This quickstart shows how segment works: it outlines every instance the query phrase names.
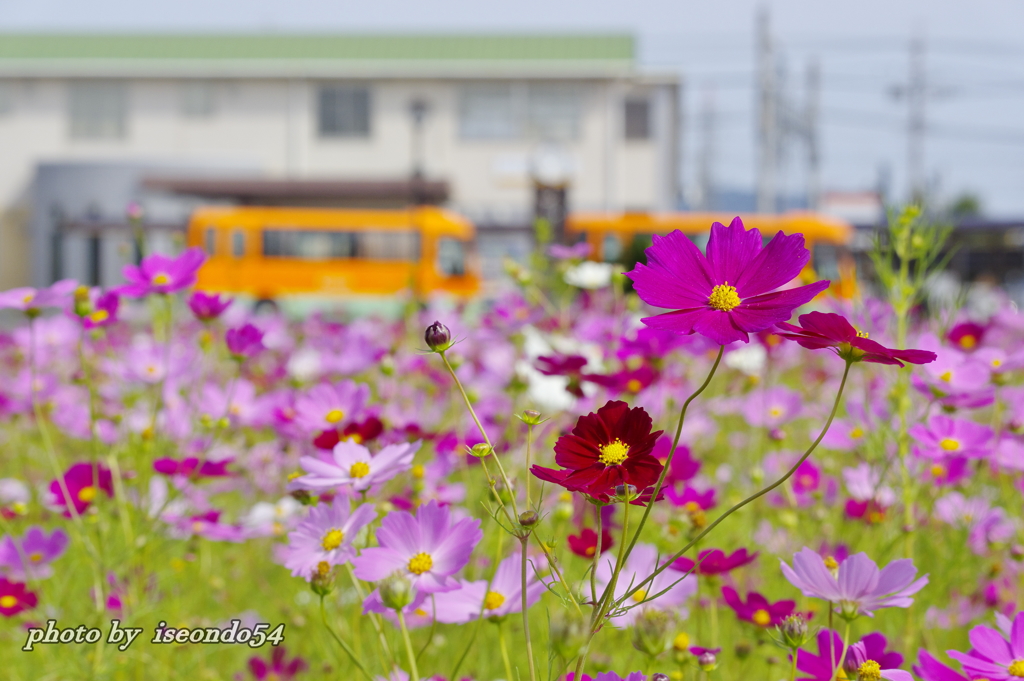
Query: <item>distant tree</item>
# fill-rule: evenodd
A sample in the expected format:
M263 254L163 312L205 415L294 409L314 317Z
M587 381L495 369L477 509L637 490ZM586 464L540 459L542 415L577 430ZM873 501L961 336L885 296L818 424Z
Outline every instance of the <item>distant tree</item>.
M964 192L953 200L947 207L947 212L950 218L957 220L972 217L979 217L982 213L982 208L981 199L975 194L968 192Z

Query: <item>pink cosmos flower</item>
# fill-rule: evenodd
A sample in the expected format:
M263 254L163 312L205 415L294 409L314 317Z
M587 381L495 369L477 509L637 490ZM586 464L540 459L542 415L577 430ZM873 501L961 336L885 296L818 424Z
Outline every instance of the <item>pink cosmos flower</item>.
M48 536L43 528L32 526L26 532L23 538L19 539L6 535L0 543L0 570L17 580L46 578L52 575L51 563L62 555L68 546L68 535L58 527Z
M27 287L16 288L0 293L0 308L7 308L19 310L31 316L38 315L43 308L64 307L70 302L70 295L77 286L77 281L66 279L57 282L46 288L38 289Z
M748 424L759 427L776 428L800 416L803 409L803 400L799 393L783 386L774 386L766 390L752 391L743 402L742 413Z
M779 335L789 340L794 340L803 347L810 349L832 349L844 360L856 362L862 361L873 363L904 366L903 362L915 364L925 364L936 360L935 353L923 350L902 350L887 348L876 342L868 339L866 333L861 333L840 314L815 312L799 316L800 326L782 322L777 325Z
M498 618L522 611L521 554L516 553L505 558L499 565L490 583L486 580L470 582L460 581L460 589L433 596L437 622L459 624L470 622L480 616L487 618ZM544 584L537 579L534 567L541 568L537 561L528 557L527 592L527 607L532 607L540 598L545 589Z
M239 360L254 356L264 349L263 339L264 333L253 325L248 323L241 327L229 329L225 336L225 341L229 351L234 358Z
M677 230L664 237L654 235L652 246L646 250L648 265L640 263L628 274L640 298L654 307L671 308L675 311L641 320L650 327L686 334L700 333L721 346L736 341L749 342L749 335L789 319L796 308L808 302L827 288L830 282L824 281L787 290L778 290L796 278L810 259L801 234L787 236L780 231L765 247L758 229L745 230L738 216L728 228L719 223L712 224L706 257L687 236Z
M950 657L960 662L963 669L970 678L984 678L993 681L1011 681L1024 675L1024 612L1018 612L1013 620L1009 631L999 631L986 626L976 626L968 633L972 649L968 653L952 650L946 651Z
M299 486L316 490L328 489L349 484L356 491L363 492L376 484L384 482L411 468L414 455L420 446L419 442L388 445L374 455L365 447L352 441L343 441L335 445L332 453L333 461L328 461L312 456L305 456L300 459L300 466L308 473L293 481Z
M918 652L918 664L912 666L913 673L920 677L924 681L969 681L968 677L958 673L951 668L941 663L927 651L923 649Z
M0 577L0 615L11 617L23 611L35 608L38 602L37 594L26 589L26 584L8 581L6 578Z
M599 673L594 677L584 674L581 675L581 681L646 681L647 677L640 671L630 673L625 677L620 676L615 672L609 671ZM575 677L575 673L571 672L565 676L565 681L574 681Z
M838 604L841 615L846 618L853 619L860 615L873 616L874 610L887 607L907 607L914 601L910 597L928 584L928 577L924 576L914 581L917 571L910 559L895 560L880 571L875 563L864 553L854 554L836 566L834 575L819 554L806 547L793 556L793 568L781 561L781 566L784 576L806 596L823 599Z
M377 518L373 504L361 504L352 512L349 500L339 497L331 504L321 504L311 508L309 515L290 535L284 565L292 571L292 575L310 580L322 561L332 565L343 565L356 556L351 543L361 529Z
M795 611L796 601L786 600L771 603L760 593L752 591L748 593L746 603L742 600L736 590L728 586L723 586L721 595L740 620L749 622L763 628L778 625Z
M759 552L748 553L747 549L742 548L727 556L721 549L707 549L700 551L696 563L691 559L684 556L678 559L672 564L671 569L683 572L692 572L703 576L722 574L751 563L757 558Z
M378 546L364 549L353 561L356 578L372 582L380 581L397 572L408 578L414 588L425 593L433 593L454 590L459 586L452 576L468 563L472 551L482 538L479 519L467 518L453 522L448 508L431 501L419 508L415 516L405 512L395 511L384 517L376 534Z
M952 344L965 352L970 352L976 349L982 340L987 330L986 327L980 325L974 322L961 322L950 329L947 335L947 340Z
M217 318L233 303L233 298L222 299L220 294L208 294L202 291L196 290L191 295L188 301L189 307L196 318L203 322L207 322Z
M101 492L105 492L109 498L114 496L111 471L101 464L97 464L94 469L93 464L81 462L71 466L64 475L63 487L58 480L51 481L49 488L53 505L65 508L64 513L65 517L72 517L63 489L65 485L71 498L71 503L77 514L81 515L88 508Z
M919 444L915 449L915 454L922 457L938 459L950 456L963 456L969 458L984 458L991 453L994 445L993 432L989 427L963 419L955 419L941 414L932 416L926 424L917 423L907 431Z
M365 384L357 384L349 379L335 384L319 384L297 398L295 402L296 422L312 435L339 427L347 419L352 419L358 416L370 394L369 386Z
M153 470L163 475L189 477L193 476L200 477L222 477L231 476L226 467L234 461L230 458L216 461L205 460L200 463L199 457L187 457L181 460L167 457L158 459L153 462Z
M835 681L834 673L839 664L839 660L843 658L844 645L840 636L837 632L824 629L817 634L818 656L801 649L797 653L797 668L806 675L799 681ZM856 645L861 645L860 651L864 658L875 661L880 669L894 670L902 664L904 658L901 654L887 650L887 638L880 633L870 633L857 643L851 645L851 650ZM899 676L893 681L900 681ZM880 678L893 678L883 676Z
M687 600L697 592L697 582L695 576L689 575L680 580L681 575L671 570L665 570L660 573L643 589L636 592L623 606L630 608L617 616L614 612L610 618L615 624L622 626L632 624L642 610L652 609L679 612ZM638 543L630 554L618 578L614 595L617 600L631 590L659 567L658 552L655 546ZM601 590L610 582L615 562L609 555L599 561L596 577ZM671 586L670 590L654 599L656 594ZM654 600L644 601L649 595Z
M69 313L82 324L83 328L88 329L101 328L110 326L118 322L119 296L114 290L97 295L90 291L90 297L95 299L91 305L91 311L81 316L74 314L73 307Z
M195 285L198 271L206 257L202 249L193 247L186 250L176 258L171 258L162 254L153 254L144 258L139 266L128 264L123 267L122 274L129 283L117 289L119 294L130 297L142 297L152 294L169 294Z

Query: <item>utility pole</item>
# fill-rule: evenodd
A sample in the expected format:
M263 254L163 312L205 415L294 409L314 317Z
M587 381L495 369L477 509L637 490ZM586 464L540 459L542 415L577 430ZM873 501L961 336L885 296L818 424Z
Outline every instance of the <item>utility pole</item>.
M757 63L759 78L758 172L757 185L757 211L761 213L775 213L777 209L777 197L776 174L778 159L778 99L774 50L770 32L768 9L762 7L757 14Z
M812 59L807 66L806 78L805 127L807 158L807 200L809 209L815 210L819 207L820 199L820 143L819 132L820 92L820 65L816 59Z
M925 43L922 35L911 39L910 50L909 78L906 93L908 104L908 123L907 158L908 180L912 201L920 201L924 196L924 140L926 128L926 113L927 89L925 63Z
M714 167L716 115L715 100L715 94L713 86L709 85L705 90L701 118L701 144L699 162L699 197L698 206L701 210L710 211L712 207L714 188Z

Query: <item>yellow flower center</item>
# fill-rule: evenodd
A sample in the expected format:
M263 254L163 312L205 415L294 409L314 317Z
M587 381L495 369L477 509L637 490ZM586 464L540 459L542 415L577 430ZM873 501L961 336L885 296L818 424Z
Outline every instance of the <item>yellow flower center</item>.
M43 560L43 555L39 552L34 552L29 555L30 562L39 562Z
M769 625L771 621L771 616L769 612L763 609L757 609L752 616L752 621L756 624L763 627Z
M939 376L940 380L944 381L945 382L950 382L952 378L952 372L948 370Z
M413 614L421 617L425 617L429 614L421 608L416 608L418 609L414 610Z
M325 414L325 420L329 423L334 424L340 422L344 417L344 412L339 409L334 409Z
M88 503L94 500L97 493L96 489L92 486L86 486L81 489L77 494L78 500L83 502Z
M824 564L827 569L836 577L838 571L839 565L838 561L832 556L827 556L824 560Z
M930 471L933 477L939 478L945 476L947 472L946 468L940 464L936 464L931 467Z
M326 578L330 571L330 564L325 561L318 562L316 570L317 574L321 579Z
M635 592L632 597L632 600L638 603L643 602L646 597L647 593L645 590L641 589Z
M592 557L596 551L596 547L594 546L588 546L584 551L584 552L588 557Z
M484 602L484 608L487 610L494 610L501 606L506 600L502 594L491 591L486 594Z
M1024 677L1024 660L1013 660L1008 668L1008 672L1011 676L1018 677Z
M770 416L774 417L778 417L782 415L782 409L781 409L777 407L772 407L769 412Z
M865 331L857 331L856 336L859 338L869 338L869 332Z
M322 542L323 550L330 551L336 549L342 544L345 536L343 531L339 529L333 528L324 535Z
M409 561L408 566L409 571L414 574L419 575L430 570L433 564L431 556L429 554L421 552L417 554Z
M850 435L850 439L858 439L864 436L864 432L860 427L856 427L851 430Z
M879 663L873 660L866 660L858 669L858 677L859 681L880 681L881 677L880 673L881 669Z
M29 293L24 296L22 300L23 303L26 304L30 303L34 298L35 294L33 293Z
M16 597L11 595L7 595L0 597L0 608L9 609L14 608L18 602Z
M164 285L169 284L171 280L168 274L164 273L158 273L152 277L152 283L158 285Z
M975 347L977 343L977 338L972 335L964 335L960 340L960 344L963 348L967 349L971 349Z
M367 462L357 461L350 467L350 477L355 478L361 478L367 476L371 470Z
M960 444L958 440L950 438L945 438L940 441L939 445L942 449L946 451L955 451L960 448Z
M629 448L618 438L611 443L598 448L600 452L599 461L606 465L618 465L625 461L629 453Z
M101 323L109 319L109 315L108 311L100 309L93 312L88 316L90 320L95 323Z
M699 510L701 510L700 506L697 502L693 501L689 501L684 504L684 509L689 513L694 513Z
M715 286L709 296L708 303L713 309L728 312L741 304L741 300L738 295L735 287L729 285L726 281L724 284Z
M634 393L640 392L642 386L641 382L637 379L634 378L629 380L626 385L627 391Z
M678 651L686 651L690 646L690 637L685 632L681 632L676 635L673 641L673 648Z
M991 366L992 364L993 368L997 368L1001 367L1002 363L1001 359L996 358L991 361Z
M423 465L417 465L412 467L412 476L416 479L422 479L425 474L425 469Z

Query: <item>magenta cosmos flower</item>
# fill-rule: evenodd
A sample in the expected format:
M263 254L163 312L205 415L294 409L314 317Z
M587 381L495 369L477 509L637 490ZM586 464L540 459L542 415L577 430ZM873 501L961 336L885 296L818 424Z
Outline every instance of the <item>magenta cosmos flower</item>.
M26 532L23 538L18 539L6 535L0 545L0 570L15 579L21 580L26 578L39 579L48 577L53 573L49 564L61 556L68 546L68 535L58 527L49 535L40 527L32 526Z
M646 250L648 265L640 263L628 274L640 298L654 307L675 309L671 312L641 320L650 327L686 334L698 333L721 345L738 341L749 342L749 334L763 330L790 318L794 310L827 288L830 282L823 281L787 290L777 290L797 277L808 262L810 255L800 234L788 236L780 232L764 247L761 233L757 229L745 230L738 216L728 228L719 223L712 224L706 257L689 238L678 230L663 237L654 235L652 246Z
M793 556L793 568L781 561L781 568L786 578L806 596L822 599L838 604L840 615L851 620L860 615L872 616L875 610L887 607L907 607L914 601L910 597L929 583L927 575L915 580L917 570L910 559L895 560L882 570L864 553L854 554L834 567L835 574L818 553L806 547Z
M145 257L139 266L129 264L124 266L122 273L128 283L117 290L120 294L130 297L142 297L152 294L169 294L195 285L198 270L205 260L205 253L200 248L189 248L176 258L171 258L162 254L155 254Z
M812 312L799 317L800 326L782 322L777 324L777 335L796 342L803 347L810 349L833 349L839 357L847 361L856 362L863 361L873 363L904 366L903 362L918 364L933 362L936 358L936 353L923 350L900 350L887 348L876 342L868 339L866 332L860 332L841 315L830 313Z
M331 505L321 504L312 508L308 517L289 536L289 544L286 550L285 566L292 571L292 575L310 580L322 561L332 566L345 564L355 557L355 552L351 545L358 532L377 517L373 504L362 504L351 512L349 500L338 497Z
M784 600L773 603L769 602L764 596L757 592L749 592L745 603L740 597L736 590L726 585L722 590L723 598L739 619L752 623L763 628L778 625L795 611L796 604L794 600Z
M0 576L0 613L6 617L11 617L19 613L36 607L38 600L35 593L27 590L26 585L22 583L12 582Z
M581 681L646 681L647 677L640 671L630 673L625 677L620 676L615 672L608 671L599 673L594 677L585 674L581 675ZM565 676L565 681L574 681L575 676L573 671Z
M229 329L225 336L225 341L229 351L234 358L240 360L254 356L264 349L263 340L264 332L253 325L248 323L241 327Z
M833 676L843 656L844 646L840 635L836 632L825 629L817 634L818 656L803 650L797 652L797 669L805 674L799 681L832 681L843 676ZM897 652L887 651L887 639L883 634L875 632L867 635L857 643L851 644L848 659L856 646L858 655L864 657L864 661L873 660L881 670L894 670L902 664L903 656ZM893 679L893 677L881 675L873 677L875 681L881 678ZM895 677L898 681L905 677ZM869 679L870 675L861 678Z
M421 443L400 443L387 446L374 455L364 446L351 441L340 441L332 451L333 461L326 461L314 456L301 456L300 465L308 474L296 479L295 483L306 488L318 490L327 489L349 484L356 491L362 492L374 485L392 479L398 474L411 468L414 456Z
M1001 632L986 626L976 626L969 633L969 640L973 649L966 653L954 650L946 651L950 657L960 662L963 669L970 678L984 678L990 681L1010 681L1024 676L1024 611L1017 613L1008 631Z
M74 280L66 279L57 282L46 288L38 289L27 287L16 288L0 293L0 308L9 308L19 310L31 316L38 315L43 308L64 307L70 300L70 295L78 285Z
M49 488L52 503L56 506L65 508L64 514L66 518L72 516L63 487L66 487L71 499L71 504L80 516L103 491L109 498L114 494L111 471L98 463L95 468L91 463L82 462L72 465L64 475L64 486L57 480L51 481Z
M564 470L550 469L535 465L531 469L532 474L542 480L558 484L572 491L580 491L595 497L611 494L617 485L632 484L641 492L655 484L664 466L652 455L653 448L662 431L651 433L652 419L641 407L631 408L623 401L610 401L594 413L581 416L570 434L560 437L554 447L556 463Z
M353 561L356 578L376 583L397 572L408 578L414 588L425 593L449 591L458 588L458 583L451 576L467 564L473 549L483 536L478 518L466 518L453 522L448 508L431 501L419 508L415 516L405 512L395 511L384 517L376 534L378 546L367 548Z
M967 677L957 672L951 668L941 663L933 656L923 649L918 652L918 664L912 666L912 671L924 681L969 681Z
M516 553L505 558L499 565L491 581L483 580L468 582L460 582L460 588L451 592L435 595L433 606L438 623L465 624L481 616L485 618L498 618L522 611L522 591L521 554ZM528 559L527 591L527 606L532 607L540 598L545 589L545 585L536 578L535 568L540 569L535 560Z
M220 294L209 294L198 290L193 292L188 301L189 307L196 318L203 322L207 322L217 318L232 304L233 298L222 299Z
M109 291L105 293L95 295L95 301L79 315L73 315L82 325L86 329L102 328L113 325L118 321L119 297L115 291ZM94 293L90 292L90 298Z
M297 656L288 661L285 646L273 648L269 663L260 657L251 657L248 662L249 671L257 681L291 681L297 674L308 669L308 665L303 658Z
M727 556L721 549L707 549L700 551L696 563L691 559L682 557L673 562L672 569L682 572L689 572L693 571L697 574L707 576L725 573L753 562L757 558L758 552L750 553L744 548L738 550Z
M933 459L940 459L950 456L964 456L970 458L984 458L992 452L994 445L993 432L989 427L963 419L956 419L943 415L933 415L926 424L915 424L907 433L921 445L915 448L915 455Z

